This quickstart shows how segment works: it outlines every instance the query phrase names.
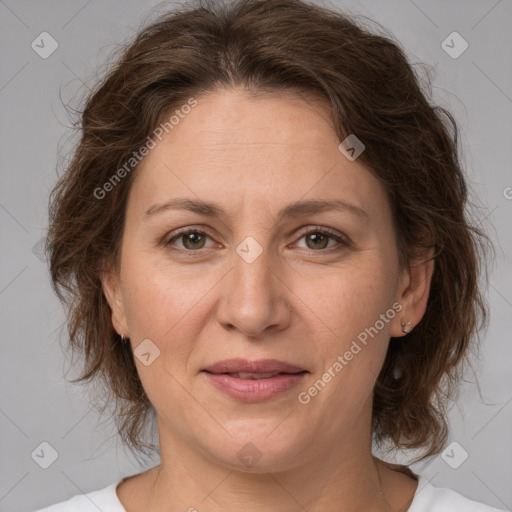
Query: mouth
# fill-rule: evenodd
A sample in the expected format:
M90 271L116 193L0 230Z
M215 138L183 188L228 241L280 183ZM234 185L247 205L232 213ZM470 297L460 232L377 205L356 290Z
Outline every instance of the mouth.
M201 371L214 386L218 390L231 397L243 402L259 402L277 397L299 384L308 371L290 363L274 360L267 360L251 361L240 359L232 359L219 362L206 368Z
M249 360L240 358L234 358L220 361L204 368L203 371L216 374L243 374L260 375L286 373L293 374L306 371L304 368L282 361L274 359Z
M306 371L292 372L269 372L265 373L247 372L221 373L210 372L205 370L206 373L210 373L213 375L227 375L234 378L246 380L257 380L273 378L279 375L295 375L304 373L308 373Z

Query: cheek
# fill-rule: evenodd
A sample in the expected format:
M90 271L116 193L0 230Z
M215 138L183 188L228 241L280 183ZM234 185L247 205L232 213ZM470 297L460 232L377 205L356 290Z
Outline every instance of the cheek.
M375 323L392 305L394 301L395 291L393 284L395 277L391 270L384 265L382 259L370 258L365 262L362 257L357 263L334 269L330 272L314 279L296 278L292 288L299 299L298 303L303 303L303 311L317 327L316 331L322 331L326 336L319 336L316 344L322 340L328 346L336 345L338 348L342 348L360 333ZM383 330L387 334L389 327L387 322Z
M311 310L308 314L308 322L313 325L315 351L319 360L319 374L314 377L310 384L316 389L308 388L307 392L318 393L314 399L319 410L335 405L341 411L357 411L371 393L383 362L388 347L390 322L395 317L393 281L395 277L382 258L370 258L364 262L362 258L358 263L332 273L329 278L323 279L313 288L304 288L300 293Z
M142 254L138 257L126 259L126 272L123 280L125 293L125 311L134 349L143 340L148 338L156 344L166 362L166 366L171 366L173 373L177 371L181 373L186 371L188 358L194 347L195 340L199 339L201 331L208 316L208 298L220 277L212 272L180 272L164 262L148 258L145 261Z
M168 302L173 300L173 294L177 294L178 290L174 290L166 284L164 280L157 278L153 275L140 272L133 272L125 282L125 306L128 324L133 338L149 338L157 340L161 337L166 327L170 330L176 309L168 307ZM176 302L177 296L173 301Z
M201 292L197 287L202 285L195 281L185 280L160 258L155 257L146 251L139 249L134 244L126 246L126 256L123 262L124 266L123 280L125 296L125 309L130 329L139 336L148 337L152 335L157 339L161 339L187 312L191 308L191 304Z
M313 326L314 348L319 361L318 370L304 391L319 412L320 416L329 415L333 407L348 414L352 417L361 409L370 395L386 354L389 340L390 323L395 316L393 286L389 273L380 264L351 267L350 271L338 271L328 279L321 280L314 289L306 288L299 292L308 308L304 308L308 323ZM339 426L337 422L333 422L333 430ZM340 418L341 423L349 420Z
M201 300L208 288L206 283L201 283L199 279L186 280L162 266L148 261L144 262L141 257L126 261L128 271L125 275L124 283L125 295L125 310L130 331L137 369L142 384L151 402L159 412L168 409L168 401L172 401L174 410L181 410L183 388L179 383L185 380L188 368L188 361L201 327L197 319L197 312L201 310ZM159 353L147 367L137 356L139 343L147 339L151 340L158 349L150 349L152 354Z

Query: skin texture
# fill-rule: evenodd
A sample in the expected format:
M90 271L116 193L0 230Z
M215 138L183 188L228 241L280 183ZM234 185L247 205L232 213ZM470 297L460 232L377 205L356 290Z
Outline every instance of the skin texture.
M217 511L236 510L291 512L303 507L309 511L406 510L416 489L415 480L384 467L371 453L371 409L373 388L391 337L403 336L401 319L417 325L425 311L434 262L416 260L410 270L400 269L390 206L382 184L357 160L349 161L338 149L339 142L326 103L291 94L251 97L242 90L221 90L197 98L199 104L143 159L128 200L119 271L106 271L103 282L116 332L130 338L133 350L147 337L160 349L160 356L147 367L135 358L142 384L158 415L161 465L120 484L117 494L128 512L144 509ZM261 403L243 403L215 389L201 370L206 366L231 357L280 359L310 371L299 386ZM359 333L373 325L396 301L403 307L331 381L305 405L298 402L297 393L308 389L351 345ZM346 211L330 211L293 218L278 219L277 212L292 202L311 199L340 199L365 211L364 215ZM225 211L225 218L206 217L189 211L165 209L151 215L144 214L151 207L179 197L212 201ZM263 252L249 264L235 250L247 236L256 240ZM249 442L258 448L262 458L251 467L244 466L237 453ZM178 229L191 226L208 232L189 243L181 235L165 246ZM329 228L347 243L303 235L317 228Z

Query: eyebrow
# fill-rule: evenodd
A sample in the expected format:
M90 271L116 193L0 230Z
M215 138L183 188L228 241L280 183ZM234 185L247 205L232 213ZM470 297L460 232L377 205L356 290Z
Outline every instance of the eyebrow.
M302 217L328 211L340 211L352 213L360 217L368 217L367 212L359 207L341 200L306 200L293 203L288 205L279 211L277 219ZM144 216L146 219L169 210L186 210L207 217L217 217L226 221L228 216L222 208L213 203L201 200L188 198L176 198L161 204L154 204L146 211Z

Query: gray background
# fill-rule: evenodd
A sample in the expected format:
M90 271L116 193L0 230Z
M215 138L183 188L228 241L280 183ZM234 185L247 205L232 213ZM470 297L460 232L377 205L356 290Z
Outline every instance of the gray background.
M133 474L143 469L121 449L108 418L99 418L90 408L85 388L65 382L66 361L60 343L64 313L49 284L46 266L37 247L47 223L47 196L56 179L57 155L69 148L69 120L60 100L74 106L94 80L113 47L131 36L156 2L110 0L58 1L26 1L0 0L0 36L2 57L0 71L0 121L1 161L0 215L2 259L0 267L1 341L0 430L0 511L28 511L106 486L124 475ZM490 275L489 297L491 308L490 325L482 340L481 361L475 363L484 400L480 398L471 374L456 407L450 409L451 441L456 441L470 456L455 470L439 456L424 464L412 465L413 469L431 480L432 485L451 488L471 498L499 508L512 510L512 385L510 332L512 312L511 231L512 195L511 150L512 78L511 0L433 1L420 0L356 1L332 1L349 12L364 14L390 30L405 48L412 62L426 62L434 67L434 100L452 111L461 127L463 158L475 194L485 208L478 212L497 247L497 259ZM47 31L60 45L51 56L43 60L30 46L42 31ZM58 459L47 469L42 469L30 455L45 440L58 451ZM456 59L447 54L440 43L455 30L470 44L467 50ZM456 446L450 460L461 460L462 449ZM398 457L403 463L411 455L405 454Z

